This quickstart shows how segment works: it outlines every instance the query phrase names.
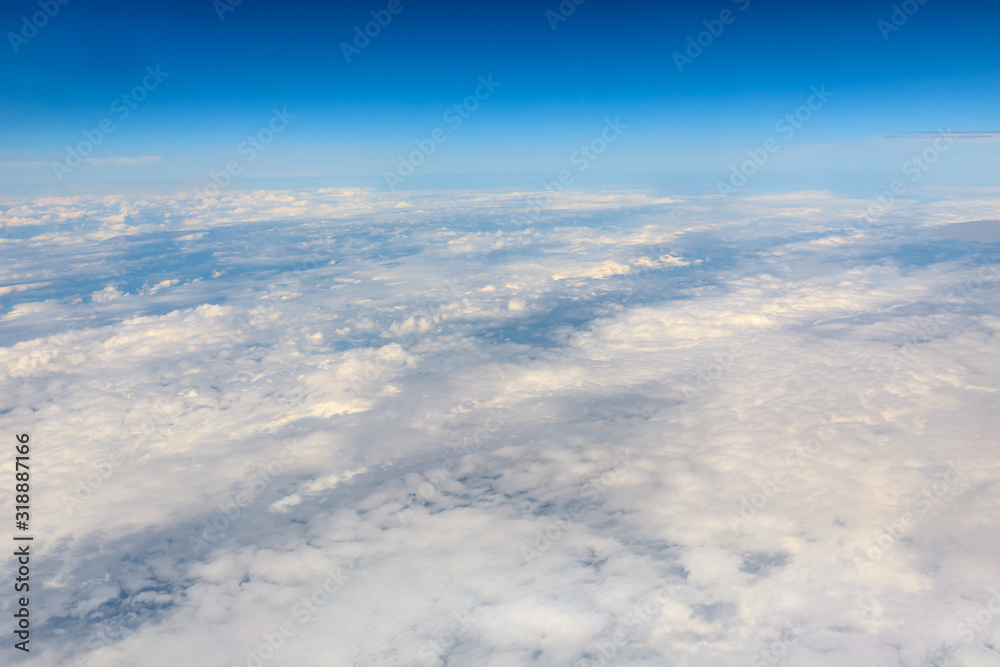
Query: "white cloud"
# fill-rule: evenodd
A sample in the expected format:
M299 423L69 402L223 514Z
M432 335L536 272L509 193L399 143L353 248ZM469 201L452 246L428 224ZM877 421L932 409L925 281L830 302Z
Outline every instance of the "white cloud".
M229 192L215 199L91 197L4 201L4 219L18 219L24 236L1 246L10 269L0 332L0 384L12 400L0 421L3 433L31 432L37 459L36 531L38 644L25 665L62 665L79 657L89 665L488 665L607 664L922 664L951 641L969 664L985 663L1000 632L997 613L979 631L960 624L990 608L989 586L1000 588L1000 504L992 444L1000 424L996 247L989 240L935 236L942 224L982 219L999 200L983 194L908 208L907 217L858 230L850 222L861 203L816 193L761 197L730 205L713 198L668 201L628 192L575 197L526 228L510 227L524 196L419 194L404 202L373 191Z
M132 167L158 163L162 158L162 156L139 156L137 157L114 157L92 158L84 158L85 162L97 167L120 166Z
M51 167L52 162L42 161L0 161L0 167L13 168L32 168Z

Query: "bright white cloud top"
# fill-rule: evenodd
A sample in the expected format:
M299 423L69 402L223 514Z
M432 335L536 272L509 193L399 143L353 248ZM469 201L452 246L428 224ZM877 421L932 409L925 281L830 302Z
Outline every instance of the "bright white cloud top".
M869 204L816 193L742 199L664 199L630 192L564 196L542 212L524 215L528 193L461 196L330 191L230 193L216 199L52 198L1 202L0 377L6 402L0 433L30 432L35 445L34 646L24 665L160 666L611 665L996 665L1000 659L1000 473L997 458L1000 303L998 299L1000 192L973 192L921 204L903 202L871 223L856 217ZM13 517L13 497L0 496L3 516ZM0 563L8 576L15 564L8 553Z

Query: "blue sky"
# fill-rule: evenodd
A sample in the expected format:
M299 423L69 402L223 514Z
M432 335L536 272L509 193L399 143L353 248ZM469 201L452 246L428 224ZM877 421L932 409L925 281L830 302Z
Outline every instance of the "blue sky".
M938 130L997 130L1000 49L995 38L997 3L926 1L891 27L894 3L848 2L821 4L751 0L687 3L565 2L561 21L559 2L485 2L462 6L429 0L400 0L393 15L384 1L339 4L245 1L235 6L207 1L144 4L53 0L45 21L35 20L39 2L11 2L4 7L0 115L4 117L0 183L6 189L74 193L105 189L198 188L233 159L242 163L233 183L245 186L386 185L385 172L440 126L448 136L401 187L531 186L567 167L572 152L598 135L606 119L619 117L629 128L573 184L652 186L666 190L712 192L737 164L769 138L781 139L781 148L747 186L752 189L824 189L865 193L892 179L908 156L927 147L926 138L882 140L884 135ZM987 185L997 156L995 137L964 138L924 183ZM58 180L51 165L108 118L115 125L82 166ZM792 137L783 140L774 123L806 102L813 85L834 93ZM501 85L456 129L443 122L443 113L475 92L478 76L490 76ZM239 153L238 146L267 125L275 107L295 116L252 162ZM168 73L124 119L114 101L143 83L147 66ZM391 19L348 63L341 47L372 19L373 10ZM700 32L706 46L678 71L674 52L683 54ZM33 32L24 19L44 24Z

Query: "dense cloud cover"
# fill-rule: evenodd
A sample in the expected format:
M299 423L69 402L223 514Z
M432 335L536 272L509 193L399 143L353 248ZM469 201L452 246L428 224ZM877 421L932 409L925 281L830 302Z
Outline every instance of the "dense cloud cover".
M669 199L628 192L567 195L536 210L529 193L395 196L360 190L227 193L215 199L94 197L3 200L0 379L6 398L0 433L32 435L36 543L33 651L20 663L35 666L577 665L995 665L1000 658L1000 469L997 465L1000 192L964 192L903 204L870 222L857 216L869 204L814 192L726 201L717 197ZM13 497L0 495L3 516L13 516ZM7 580L15 560L0 559Z

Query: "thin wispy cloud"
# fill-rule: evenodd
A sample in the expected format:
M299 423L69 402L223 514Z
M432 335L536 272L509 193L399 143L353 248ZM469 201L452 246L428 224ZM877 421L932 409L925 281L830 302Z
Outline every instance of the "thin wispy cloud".
M117 156L94 158L82 158L82 161L96 167L136 167L156 164L163 160L162 156L147 155L135 157ZM52 168L53 162L38 160L28 161L0 161L0 167L7 168Z
M901 132L896 134L884 135L880 138L891 139L923 139L928 137L947 136L960 140L966 141L971 140L995 140L1000 137L1000 130L948 130L928 131L919 131Z
M132 167L156 164L162 160L162 156L140 156L138 157L114 157L92 158L85 158L84 161L89 164L99 167Z
M0 161L0 167L7 168L30 168L51 167L51 162L36 160L34 161Z

